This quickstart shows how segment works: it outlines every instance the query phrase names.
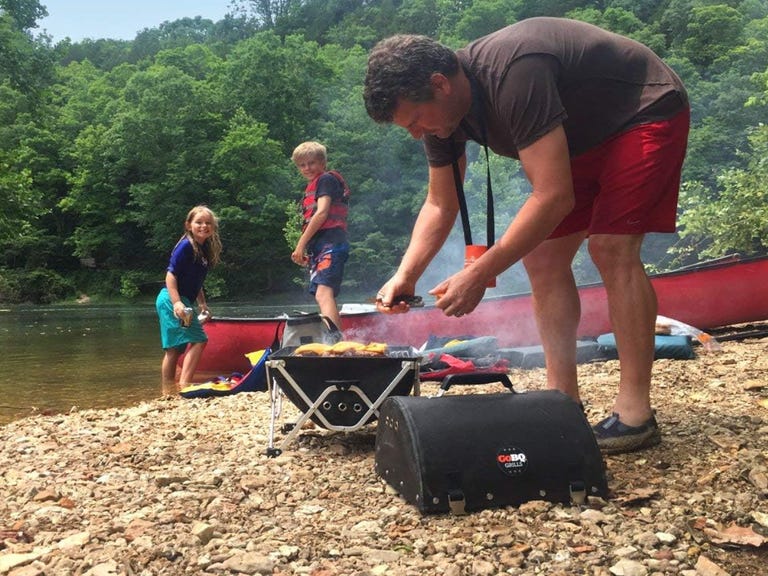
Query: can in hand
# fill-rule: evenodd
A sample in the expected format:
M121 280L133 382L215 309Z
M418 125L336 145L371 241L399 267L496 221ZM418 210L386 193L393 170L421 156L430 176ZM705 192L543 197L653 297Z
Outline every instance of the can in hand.
M185 307L183 314L180 319L180 323L182 328L188 328L191 324L194 310L190 307Z

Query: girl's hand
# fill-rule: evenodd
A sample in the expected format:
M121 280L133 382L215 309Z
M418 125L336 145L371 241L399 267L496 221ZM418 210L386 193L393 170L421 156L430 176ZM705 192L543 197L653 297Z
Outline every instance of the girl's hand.
M173 308L174 316L180 319L184 316L184 311L186 307L184 303L181 301L177 301L177 302L173 304Z

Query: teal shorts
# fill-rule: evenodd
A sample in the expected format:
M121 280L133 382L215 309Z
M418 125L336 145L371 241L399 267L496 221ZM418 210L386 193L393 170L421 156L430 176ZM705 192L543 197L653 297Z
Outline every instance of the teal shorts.
M183 352L188 344L204 342L209 341L197 317L197 313L193 314L192 322L189 327L182 327L180 319L174 315L172 302L167 289L163 287L156 300L156 305L160 326L160 332L163 349L176 348ZM185 306L194 308L188 300L182 297Z

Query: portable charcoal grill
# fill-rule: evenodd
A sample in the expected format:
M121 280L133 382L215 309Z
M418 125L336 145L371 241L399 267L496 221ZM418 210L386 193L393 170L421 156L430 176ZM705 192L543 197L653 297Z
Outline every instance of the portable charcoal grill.
M368 356L306 356L293 354L297 347L285 347L272 354L266 364L268 389L271 403L271 417L267 455L272 457L277 456L295 439L305 422L310 419L320 427L334 431L354 431L377 419L381 403L390 396L419 395L419 367L421 358L415 350L409 347L389 347L386 355ZM303 413L295 422L283 424L281 431L285 435L277 449L274 442L277 419L281 414L283 395Z

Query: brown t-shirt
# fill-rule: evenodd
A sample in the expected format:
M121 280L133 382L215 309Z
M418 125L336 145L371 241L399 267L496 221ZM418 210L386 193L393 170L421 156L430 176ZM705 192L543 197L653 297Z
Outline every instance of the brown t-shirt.
M485 126L489 148L500 155L517 158L519 150L528 146L560 124L564 126L571 156L577 156L629 127L672 117L687 105L687 95L681 80L652 50L638 42L589 24L568 19L541 17L521 21L475 41L457 52L458 59L474 86L472 108L452 138L444 139L428 135L423 138L429 165L441 166L452 163L455 147L460 155L467 140L483 141L480 115Z

